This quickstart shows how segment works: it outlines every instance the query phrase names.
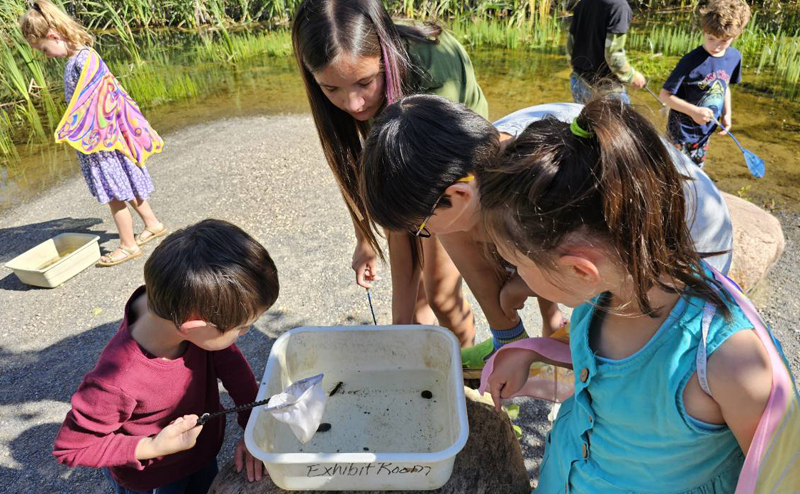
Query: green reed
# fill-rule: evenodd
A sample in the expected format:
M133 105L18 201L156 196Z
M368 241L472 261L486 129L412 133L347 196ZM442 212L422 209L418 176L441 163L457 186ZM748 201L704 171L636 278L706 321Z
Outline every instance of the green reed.
M45 132L37 109L34 102L32 91L32 86L17 63L11 50L7 49L2 52L3 78L3 82L9 91L17 94L23 99L18 101L14 108L18 118L24 119L37 138L45 139Z
M450 28L462 42L470 48L485 47L494 47L510 49L528 49L533 48L540 49L547 48L551 49L560 47L562 43L561 25L556 11L550 11L550 1L541 1L531 0L527 3L529 10L521 9L514 15L499 17L485 10L481 15L465 15L457 17L449 23Z
M15 161L19 159L19 155L15 144L14 144L12 132L12 123L8 112L4 109L0 109L0 155L11 158L11 161Z
M693 9L703 2L700 0L634 0L631 3L640 8L655 9L672 8L687 9ZM784 8L800 6L800 0L748 0L748 4L752 6L758 6L767 9L775 10Z
M240 33L227 37L222 36L223 39L213 40L211 36L206 36L203 43L195 47L196 60L207 61L218 61L247 60L257 56L277 57L282 56L288 56L292 54L291 37L289 30L278 30L254 34L247 32ZM229 52L233 54L232 58L228 57Z
M132 6L125 2L120 10L113 0L103 0L96 2L87 0L85 4L94 7L91 15L95 17L91 24L102 29L113 29L130 58L135 64L140 65L142 62L136 38L131 27L131 20L138 19L140 23L151 18L149 17L142 19L136 6Z
M113 23L114 14L122 16L135 28L173 27L194 28L217 24L212 10L219 7L224 15L236 24L276 21L285 24L302 0L74 0L70 1L56 0L58 4L65 6L71 15L84 24L93 28ZM467 15L487 13L500 18L520 16L530 19L538 12L540 17L557 7L574 2L574 0L505 0L501 2L494 0L385 0L386 7L394 14L417 18L451 19ZM647 10L670 9L693 10L701 0L633 0L632 4L638 8ZM777 12L800 7L800 0L749 0L750 5ZM3 3L25 3L20 0L3 0Z
M121 64L112 64L111 69L118 77L121 83L128 93L132 95L140 106L146 108L152 108L161 105L196 97L201 94L201 90L191 76L182 66L171 64L147 63L133 69L123 63Z

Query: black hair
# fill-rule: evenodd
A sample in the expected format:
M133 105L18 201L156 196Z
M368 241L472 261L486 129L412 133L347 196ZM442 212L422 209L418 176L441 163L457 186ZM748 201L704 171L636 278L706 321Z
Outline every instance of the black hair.
M170 320L178 327L192 317L197 317L225 331L242 325L273 305L279 295L279 281L275 264L264 247L239 227L221 220L208 219L176 231L163 240L153 252L145 264L144 273L149 310L159 317Z
M437 207L451 207L450 199L444 193L447 188L497 156L500 150L499 133L486 119L461 104L434 95L415 95L406 97L386 108L376 119L365 143L360 180L361 193L371 221L390 230L412 231L430 214L436 200L441 197Z

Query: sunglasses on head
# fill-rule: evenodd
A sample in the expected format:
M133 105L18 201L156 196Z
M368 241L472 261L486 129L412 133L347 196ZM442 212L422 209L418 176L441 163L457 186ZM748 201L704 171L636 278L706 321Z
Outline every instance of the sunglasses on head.
M414 234L414 236L422 238L427 238L431 237L430 231L426 228L426 224L434 214L437 207L439 203L444 196L447 191L441 193L434 203L429 215L422 222L417 230ZM454 183L465 182L471 182L476 178L471 174L458 180Z

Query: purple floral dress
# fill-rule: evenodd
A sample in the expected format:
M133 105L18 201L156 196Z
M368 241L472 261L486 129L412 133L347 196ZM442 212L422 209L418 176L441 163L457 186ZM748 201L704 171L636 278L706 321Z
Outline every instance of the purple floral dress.
M136 198L147 199L154 188L151 178L146 168L138 166L123 154L118 151L99 151L88 155L81 152L77 152L83 175L92 194L102 205L112 200L130 201ZM70 101L78 83L80 75L89 53L88 50L82 50L68 60L65 68L64 81L66 102Z

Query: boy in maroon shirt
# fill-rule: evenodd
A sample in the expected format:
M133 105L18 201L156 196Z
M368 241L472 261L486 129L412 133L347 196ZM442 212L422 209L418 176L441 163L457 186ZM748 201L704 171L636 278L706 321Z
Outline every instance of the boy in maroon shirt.
M216 456L222 445L225 426L224 416L197 427L198 414L221 410L217 379L221 380L237 406L254 401L258 390L254 374L234 342L276 301L279 289L276 267L265 248L234 224L216 220L206 220L171 234L156 248L145 265L145 285L136 290L127 303L123 323L102 352L95 368L86 376L71 401L72 406L55 440L54 455L61 464L101 468L117 493L206 493L217 472ZM249 480L261 480L263 464L251 456L240 439L234 455L237 471L246 468ZM238 422L244 429L250 411L239 413Z

